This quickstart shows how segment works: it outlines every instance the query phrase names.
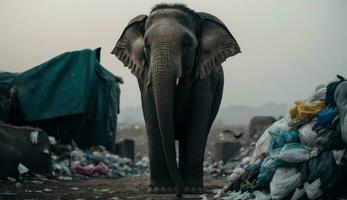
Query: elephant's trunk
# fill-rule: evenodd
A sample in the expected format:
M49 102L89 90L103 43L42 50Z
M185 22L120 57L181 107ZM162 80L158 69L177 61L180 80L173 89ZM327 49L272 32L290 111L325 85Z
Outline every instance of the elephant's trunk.
M182 178L177 166L176 157L174 134L175 133L174 128L173 114L174 106L174 100L175 84L177 76L177 63L174 62L175 56L171 49L164 45L159 45L161 46L153 49L151 57L151 73L152 85L155 102L156 110L158 121L164 153L166 160L167 165L169 172L177 187L177 195L181 195L183 188L183 183Z

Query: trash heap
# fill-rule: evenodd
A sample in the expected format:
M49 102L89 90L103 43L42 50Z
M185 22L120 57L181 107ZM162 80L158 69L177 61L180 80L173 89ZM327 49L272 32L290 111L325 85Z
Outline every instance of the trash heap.
M289 199L293 200L312 199L337 199L338 195L346 195L345 185L347 176L347 154L346 150L347 136L347 81L342 77L338 75L338 79L326 85L318 85L312 95L303 101L296 101L295 104L283 118L277 121L264 131L262 135L256 143L251 163L244 167L240 167L234 168L233 173L229 176L230 184L224 187L216 196L226 200L238 200L255 199L259 200L274 199Z
M254 152L255 144L251 142L250 147L247 148L242 146L236 156L232 157L229 161L226 162L222 161L215 161L214 162L212 158L207 158L207 159L204 163L204 168L203 168L205 175L210 176L216 178L226 177L230 176L235 168L242 168L246 167L251 161L252 157L253 150Z
M128 158L123 158L109 152L102 146L96 146L92 147L87 150L83 150L79 149L76 145L72 144L72 145L57 146L57 149L54 150L52 156L53 165L52 170L53 175L62 180L68 180L72 179L72 176L80 176L84 177L99 176L99 175L111 177L121 177L129 175L136 176L146 174L148 169L149 161L147 157L140 158L134 162Z

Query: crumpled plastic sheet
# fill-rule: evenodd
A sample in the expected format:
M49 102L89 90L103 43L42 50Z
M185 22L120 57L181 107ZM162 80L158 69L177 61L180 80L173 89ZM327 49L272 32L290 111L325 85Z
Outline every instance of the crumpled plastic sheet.
M298 200L302 198L305 194L305 190L302 188L296 188L295 192L294 193L291 198L291 200Z
M315 126L315 122L313 119L312 121L304 125L298 129L299 133L300 142L308 149L312 149L316 147L316 141L318 137L318 135L313 129L314 124Z
M288 163L301 163L306 161L309 160L310 156L310 155L309 151L302 146L302 144L298 143L287 143L289 144L285 144L281 150L278 155L278 159Z
M302 178L300 173L294 168L286 168L282 167L277 169L270 183L270 189L271 199L276 200L284 199L287 196L292 192L299 186L302 184Z
M319 178L318 179L311 183L305 182L304 185L304 189L308 198L312 200L315 199L316 199L322 195L323 193L323 192L320 187L321 187L321 182Z

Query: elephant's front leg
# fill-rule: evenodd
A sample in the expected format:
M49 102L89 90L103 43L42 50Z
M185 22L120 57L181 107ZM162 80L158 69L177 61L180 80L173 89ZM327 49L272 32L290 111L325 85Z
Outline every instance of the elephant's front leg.
M201 81L195 85L192 95L192 111L190 123L186 139L184 157L184 164L183 175L185 182L185 190L189 193L199 193L203 192L203 166L205 149L209 131L218 112L222 97L224 80L222 67L217 72L212 75L210 81Z
M202 81L196 85L192 94L192 109L191 118L189 121L187 133L185 143L182 142L182 145L185 145L185 151L182 155L184 160L183 175L185 187L184 190L185 193L203 193L203 169L204 153L207 139L208 135L210 114L211 108L211 93L208 91L204 91L205 85L204 81Z
M175 185L170 175L168 170L161 140L157 118L153 96L152 92L149 87L148 90L142 92L142 104L144 116L146 124L146 128L148 141L148 145L150 164L150 178L148 192L151 193L175 193Z

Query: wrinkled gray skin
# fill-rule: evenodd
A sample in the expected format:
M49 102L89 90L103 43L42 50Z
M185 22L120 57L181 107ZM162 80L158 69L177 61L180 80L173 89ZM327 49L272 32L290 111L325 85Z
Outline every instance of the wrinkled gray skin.
M339 111L340 120L341 130L341 136L344 142L347 144L347 81L344 81L338 85L335 91L334 98L335 101L338 109Z
M270 116L255 116L250 120L249 127L249 133L250 137L252 137L257 134L259 134L261 133L273 123L277 120L274 117Z
M152 11L149 16L141 15L131 20L118 41L112 53L116 55L132 72L137 78L141 93L142 105L148 137L150 165L150 174L149 193L170 193L176 191L178 195L182 193L203 193L203 168L204 154L208 133L218 111L222 96L223 88L223 70L220 64L227 58L240 52L240 48L233 37L222 22L210 15L205 13L195 14L199 18L194 18L192 14L179 8L169 6ZM175 139L179 140L179 166L176 161Z

